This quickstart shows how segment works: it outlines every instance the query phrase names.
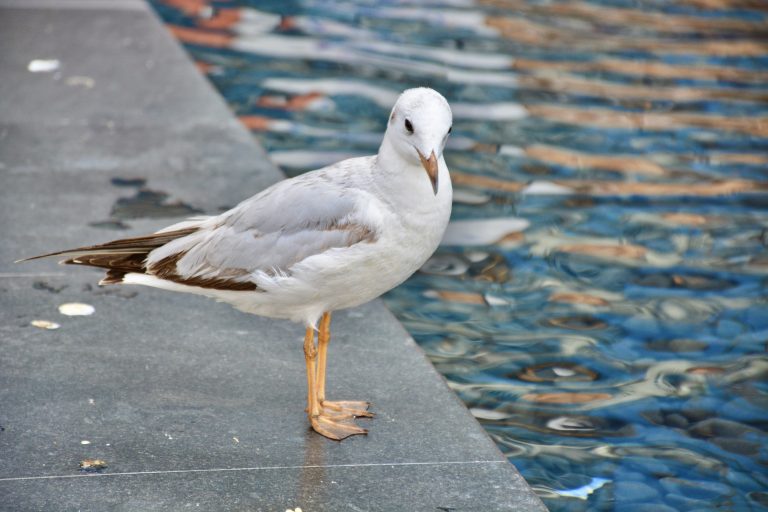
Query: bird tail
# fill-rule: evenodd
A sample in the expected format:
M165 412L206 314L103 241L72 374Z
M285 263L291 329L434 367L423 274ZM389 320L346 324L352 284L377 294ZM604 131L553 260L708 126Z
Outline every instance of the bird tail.
M170 231L166 230L144 236L121 239L101 244L54 252L18 260L16 263L56 256L62 256L66 257L59 263L89 266L107 269L107 274L98 284L113 284L122 282L125 275L129 273L146 273L146 258L150 252L172 241L196 232L199 228L195 226Z

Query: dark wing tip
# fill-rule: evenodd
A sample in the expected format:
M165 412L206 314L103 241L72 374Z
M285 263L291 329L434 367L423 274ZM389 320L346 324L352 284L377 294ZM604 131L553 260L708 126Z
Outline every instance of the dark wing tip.
M15 264L21 263L34 260L50 257L64 254L69 251L60 251L56 252L40 255L35 256L19 259L14 261Z
M80 254L87 253L100 254L109 252L113 254L122 253L127 254L146 253L173 240L193 233L197 231L198 227L192 227L171 231L163 231L143 236L115 240L107 243L53 252L16 260L15 263L19 263L39 259L55 256ZM61 262L63 264L88 264L78 261L75 258Z

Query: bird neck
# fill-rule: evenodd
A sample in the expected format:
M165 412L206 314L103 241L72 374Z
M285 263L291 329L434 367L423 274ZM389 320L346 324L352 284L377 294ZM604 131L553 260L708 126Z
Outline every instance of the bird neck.
M386 172L401 172L402 167L408 164L407 160L401 155L399 153L391 141L386 132L378 152L378 157L377 159L382 170ZM419 163L416 160L414 164Z
M393 202L406 204L413 209L427 209L434 208L434 202L438 199L435 195L427 173L419 161L415 159L411 161L399 153L386 135L383 140L377 156L377 168L375 177L378 187L384 190ZM447 169L441 155L439 162L441 170L442 186L446 187L447 197L450 197L450 180L447 176ZM441 200L445 194L438 194Z

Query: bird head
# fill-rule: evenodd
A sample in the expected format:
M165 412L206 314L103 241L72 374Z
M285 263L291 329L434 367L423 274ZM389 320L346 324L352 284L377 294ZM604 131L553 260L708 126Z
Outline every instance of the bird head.
M386 135L395 151L407 162L424 169L436 195L438 190L438 164L452 126L452 114L447 100L438 92L429 88L415 88L404 91L396 102L389 119Z

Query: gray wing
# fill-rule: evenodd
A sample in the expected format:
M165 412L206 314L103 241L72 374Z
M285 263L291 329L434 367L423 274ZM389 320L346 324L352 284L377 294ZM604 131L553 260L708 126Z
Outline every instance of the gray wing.
M307 258L334 248L342 248L376 240L379 224L371 206L374 200L368 193L332 179L322 170L279 183L221 215L204 220L196 232L173 241L151 252L146 263L147 273L181 282L241 283L250 281L253 274L259 271L274 275L291 273L291 267Z

